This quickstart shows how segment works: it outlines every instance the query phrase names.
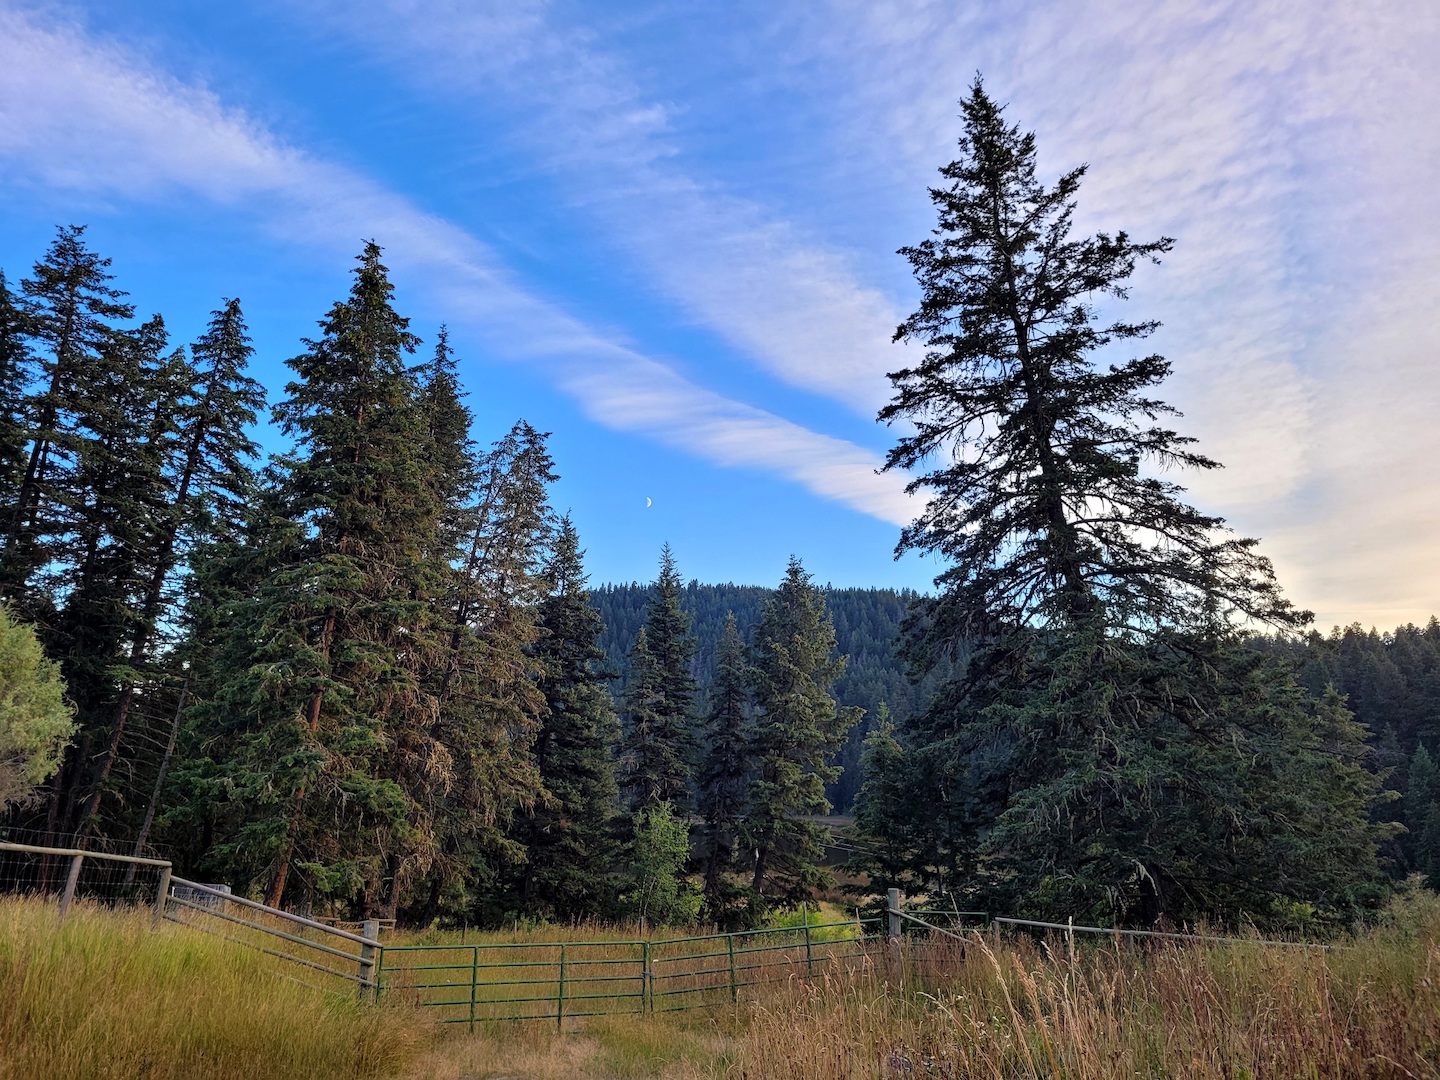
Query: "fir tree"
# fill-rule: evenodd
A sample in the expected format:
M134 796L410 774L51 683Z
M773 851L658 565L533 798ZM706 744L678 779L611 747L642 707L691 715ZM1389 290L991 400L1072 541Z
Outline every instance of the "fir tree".
M528 853L519 890L523 909L545 918L570 920L612 911L614 883L616 787L614 749L619 730L602 665L604 654L596 645L603 625L589 601L578 535L570 519L564 518L545 572L551 592L540 605L540 638L533 649L541 668L539 686L545 698L545 714L533 751L547 799L521 820L520 838Z
M193 363L178 354L168 359L162 377L150 383L167 391L154 394L155 416L147 440L152 449L149 529L141 562L145 581L132 613L125 681L111 723L110 741L98 764L96 781L79 828L99 809L105 781L116 760L131 711L155 649L161 619L175 600L175 575L190 546L204 544L213 534L233 535L239 528L255 483L251 463L258 449L248 433L265 401L261 386L244 373L253 352L238 300L226 300L192 348Z
M645 623L630 654L629 675L624 698L624 724L622 745L623 783L630 805L636 809L666 801L678 809L688 803L693 745L692 723L696 683L690 667L695 647L688 617L680 606L681 582L668 544L662 550L660 569L646 608Z
M514 813L533 806L544 790L531 751L544 713L545 699L539 684L543 667L534 650L541 637L540 608L549 590L544 564L554 536L554 514L548 500L548 486L556 480L546 434L519 420L478 465L478 500L462 513L449 515L468 529L456 558L461 568L446 596L448 654L437 693L439 711L433 733L446 750L449 767L442 795L433 801L438 854L431 864L422 913L435 913L448 892L458 904L471 904L475 886L497 887L501 874L522 864L525 851L509 834Z
M749 696L750 674L745 659L745 649L733 614L727 613L717 652L715 678L709 692L710 706L704 729L705 756L697 778L697 809L703 823L696 856L704 877L704 919L716 925L733 925L739 920L745 893L730 877L736 862L739 827L745 816L748 784L751 778Z
M666 543L662 548L659 572L646 613L646 626L649 650L659 669L661 701L658 707L662 728L680 751L682 760L688 761L693 749L693 732L694 702L697 686L692 667L696 645L689 617L681 606L682 584L670 546ZM683 803L685 794L681 786L689 777L671 777L675 791L666 797Z
M1409 831L1406 846L1410 854L1410 863L1414 870L1424 876L1428 885L1433 888L1440 887L1440 773L1426 747L1420 744L1411 760L1408 772L1408 788L1404 800L1404 818Z
M56 484L56 502L62 509L70 555L56 581L65 601L56 619L54 647L67 658L62 664L82 729L82 743L92 739L100 746L89 778L74 777L73 784L89 784L76 814L75 831L86 831L96 812L120 749L130 697L139 657L126 646L143 619L158 619L160 598L147 610L144 584L148 567L156 559L164 519L169 510L165 468L175 433L174 420L187 387L182 356L170 352L163 320L157 315L132 332L115 332L87 376L88 390L74 412L86 437L76 443L75 464L63 482Z
M31 375L31 361L25 335L26 323L7 284L3 270L0 270L0 506L11 507L16 505L25 462L25 452L29 440L25 414L25 399Z
M863 778L854 809L859 849L847 862L844 869L850 874L864 877L866 886L847 886L847 891L873 895L895 887L912 897L932 891L943 896L945 884L936 880L934 863L927 856L931 831L926 825L934 808L930 786L916 770L917 758L901 744L886 707L883 702L865 740L859 767Z
M1169 251L1170 239L1135 244L1123 233L1076 239L1070 232L1083 166L1046 188L1035 176L1035 138L1008 124L978 79L964 102L960 157L941 171L947 184L930 192L939 214L934 237L904 251L922 288L921 306L896 333L927 345L923 362L894 374L895 397L880 418L914 425L889 455L887 467L921 469L909 488L929 494L925 511L902 535L900 547L944 557L935 597L916 603L907 622L907 655L921 671L969 651L964 674L942 689L906 732L923 776L931 777L947 876L984 891L985 902L1044 913L1142 919L1246 916L1288 924L1300 903L1317 900L1320 919L1343 920L1376 900L1374 846L1386 830L1366 824L1378 792L1363 764L1363 735L1338 704L1306 702L1282 668L1262 671L1236 628L1250 620L1290 629L1309 619L1286 601L1253 540L1232 537L1221 520L1185 505L1182 489L1153 469L1217 466L1160 421L1171 409L1152 394L1170 366L1155 354L1100 366L1095 353L1146 338L1155 322L1097 322L1096 298L1123 299L1135 266ZM1335 807L1313 817L1314 831L1296 825L1296 805ZM1243 822L1221 809L1244 795ZM1267 860L1290 859L1283 875Z
M622 699L623 726L620 747L620 780L627 807L638 809L668 801L667 796L675 794L675 786L670 779L683 773L683 762L672 740L667 739L660 709L663 705L662 675L650 648L646 630L642 626L628 658L629 671Z
M1035 177L1035 138L1010 125L977 79L965 102L961 157L940 171L949 184L930 191L939 214L935 237L903 250L923 291L920 307L897 329L896 338L924 342L925 360L891 376L896 394L879 418L915 425L888 455L887 468L936 467L910 482L932 496L921 516L904 530L899 548L941 555L951 564L936 580L942 595L924 610L944 642L963 632L988 637L998 628L1082 622L1093 615L1137 633L1164 628L1208 629L1215 614L1235 614L1289 626L1303 621L1282 596L1254 541L1222 535L1223 522L1184 505L1180 486L1146 474L1141 466L1216 468L1216 463L1190 449L1194 441L1156 423L1174 409L1147 395L1171 370L1162 356L1148 355L1100 369L1092 357L1098 350L1145 338L1159 325L1153 322L1096 324L1095 298L1127 296L1127 281L1140 261L1156 261L1174 242L1133 243L1124 232L1075 240L1070 234L1083 165L1046 188Z
M5 516L3 548L0 552L0 588L7 597L24 602L31 587L31 574L51 560L43 539L56 531L56 476L74 465L74 453L81 434L76 413L93 395L94 382L105 369L99 354L112 343L112 322L132 317L134 308L120 300L126 294L110 285L109 262L84 246L84 226L61 227L45 256L21 284L21 312L38 368L39 385L25 400L25 411L30 423L29 442L14 499Z
M399 883L432 838L415 828L416 795L399 777L410 775L408 761L429 756L436 703L423 684L426 670L440 665L445 643L425 590L434 570L423 555L432 550L441 510L424 458L424 421L404 359L417 340L391 305L392 288L375 243L361 254L352 291L320 321L322 334L288 364L297 373L275 415L297 450L281 463L279 503L286 521L269 532L271 570L235 616L235 633L252 645L220 696L222 704L253 718L228 766L231 788L245 810L244 826L228 845L268 878L267 900L276 905L284 898L292 870L302 867L306 892L358 898L367 912L394 905Z
M753 847L752 889L759 902L787 905L801 902L829 881L822 865L825 831L802 817L830 811L823 789L838 771L828 763L860 716L860 709L838 707L830 689L845 667L845 658L835 658L835 631L826 613L824 599L798 560L792 558L776 595L766 603L752 643L755 714L751 751L756 765L743 832L748 846Z

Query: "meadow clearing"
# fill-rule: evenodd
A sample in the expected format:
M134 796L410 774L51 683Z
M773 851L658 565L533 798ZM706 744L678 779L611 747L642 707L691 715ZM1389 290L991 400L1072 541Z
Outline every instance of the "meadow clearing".
M874 964L822 965L808 981L798 970L730 1006L651 1016L618 1016L524 1023L440 1026L402 999L372 1007L300 984L271 957L179 926L150 931L148 916L78 905L58 927L52 906L24 900L0 901L0 1077L146 1077L150 1078L391 1077L407 1080L582 1080L722 1078L820 1080L890 1078L1440 1077L1440 899L1417 890L1400 898L1374 927L1322 949L1259 944L1128 943L987 936L878 949Z

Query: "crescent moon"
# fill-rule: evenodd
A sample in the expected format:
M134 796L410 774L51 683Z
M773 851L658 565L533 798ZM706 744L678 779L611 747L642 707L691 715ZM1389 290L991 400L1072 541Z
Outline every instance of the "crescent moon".
M646 507L648 508L652 506L652 499L648 496L646 499Z

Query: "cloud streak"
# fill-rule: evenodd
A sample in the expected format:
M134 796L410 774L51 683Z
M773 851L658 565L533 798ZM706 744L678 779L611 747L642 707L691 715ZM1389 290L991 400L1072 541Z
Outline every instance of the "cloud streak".
M549 19L550 4L533 0L475 3L458 0L376 0L359 19L349 5L313 0L295 8L323 21L327 34L343 34L388 61L401 76L448 101L459 94L491 107L498 99L525 118L515 124L515 140L562 181L593 219L648 272L656 287L770 374L795 387L840 401L869 419L890 397L885 373L905 365L907 347L889 344L901 315L881 290L860 280L846 253L817 241L759 203L732 194L683 167L672 144L670 110L646 98L619 57L602 50L582 30L561 28Z
M833 0L791 31L853 91L838 102L838 146L883 146L867 167L900 189L926 181L954 153L956 102L977 67L1019 121L1038 132L1044 168L1052 174L1083 160L1093 163L1081 200L1080 227L1175 235L1181 243L1164 269L1137 274L1135 312L1167 321L1157 343L1177 364L1169 395L1189 412L1188 425L1229 468L1218 474L1186 478L1200 499L1261 536L1298 599L1318 610L1321 622L1420 620L1440 608L1440 569L1432 555L1440 519L1440 364L1432 318L1440 295L1440 91L1432 66L1440 46L1440 7L1418 1L1354 6L1333 0L1122 3L1048 0L997 18L990 9L935 0Z
M122 49L90 38L74 26L0 7L0 159L47 186L147 201L188 195L257 215L277 237L337 253L350 250L360 234L382 237L392 266L407 272L497 357L538 363L597 423L639 434L728 467L752 468L778 474L819 495L890 523L903 524L913 513L901 476L875 476L879 455L690 383L668 366L596 330L518 285L490 250L472 236L366 178L289 146L240 110L227 107L213 92L178 82L137 62Z

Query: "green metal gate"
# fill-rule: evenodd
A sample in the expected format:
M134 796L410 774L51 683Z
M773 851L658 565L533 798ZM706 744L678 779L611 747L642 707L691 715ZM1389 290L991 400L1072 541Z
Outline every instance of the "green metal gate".
M567 1018L622 1014L636 1015L736 1004L745 989L791 978L808 978L831 966L869 963L883 920L876 918L733 933L647 941L586 941L383 946L376 997L436 1010L439 1022L468 1024L504 1020L551 1020L562 1026Z

